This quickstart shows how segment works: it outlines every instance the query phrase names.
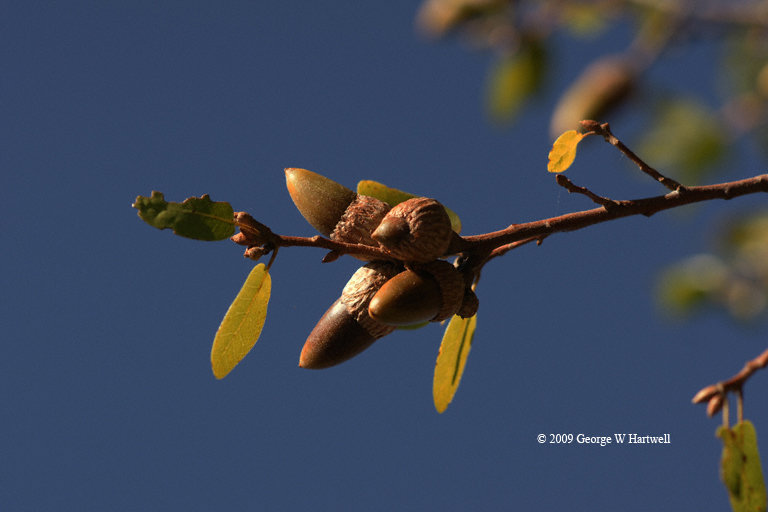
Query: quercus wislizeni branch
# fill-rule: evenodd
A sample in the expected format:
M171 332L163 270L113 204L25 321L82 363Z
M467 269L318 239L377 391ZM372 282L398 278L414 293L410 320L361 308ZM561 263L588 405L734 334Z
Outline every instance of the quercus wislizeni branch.
M505 229L484 234L461 237L457 236L447 254L463 254L466 258L486 260L490 257L500 255L511 249L510 244L543 239L555 233L579 230L596 224L636 215L643 215L649 217L658 212L690 204L717 199L727 200L746 195L768 191L768 173L747 179L711 185L682 188L659 196L630 200L611 200L588 194L600 207L531 222L511 225ZM262 230L256 231L258 236L254 235L253 220L249 214L240 212L236 221L243 231L232 239L243 245L274 248L296 246L324 248L331 251L323 261L332 261L344 254L363 256L370 259L397 260L381 248L333 241L320 236L308 237L282 236ZM557 178L559 183L571 192L586 193L562 175Z
M664 195L631 200L615 200L599 196L584 187L578 186L562 174L556 176L556 182L570 193L579 193L589 198L600 207L531 222L511 225L505 229L489 233L462 237L454 233L449 247L444 256L460 255L460 264L464 270L477 275L486 262L524 244L534 241L539 243L552 234L578 230L597 224L629 216L640 215L649 217L658 212L690 204L716 199L731 199L745 195L768 191L768 173L743 180L704 186L685 187L652 168L613 135L607 123L601 124L594 121L582 121L582 126L588 131L585 135L600 135L637 165L640 170L666 187L670 192ZM367 260L380 260L399 261L396 257L381 247L335 241L321 236L307 237L283 236L276 234L244 212L238 212L234 218L241 231L231 239L237 243L247 246L245 256L258 260L264 254L282 247L298 246L323 248L329 250L322 262L330 262L345 254L362 257Z

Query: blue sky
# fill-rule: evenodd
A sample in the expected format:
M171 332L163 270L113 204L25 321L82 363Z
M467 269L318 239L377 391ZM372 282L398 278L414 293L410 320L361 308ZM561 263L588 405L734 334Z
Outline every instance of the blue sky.
M419 3L300 2L8 2L0 19L0 54L2 58L0 164L2 231L3 346L0 361L3 510L494 510L581 510L726 509L729 500L718 479L719 441L713 436L717 423L689 401L698 388L730 376L765 348L764 330L737 327L717 313L690 323L669 323L653 303L654 280L664 265L707 248L709 222L722 214L763 203L765 198L747 198L597 226L516 250L486 266L479 288L478 328L461 387L446 414L435 413L430 383L442 331L440 326L392 334L349 363L324 371L301 370L297 359L307 335L359 264L348 257L322 265L323 250L283 249L272 269L273 291L264 332L250 355L222 382L212 376L208 354L216 329L252 265L235 244L190 242L141 223L130 203L156 189L172 201L205 194L248 212L280 234L314 236L285 190L283 167L304 167L351 187L364 178L443 201L460 215L467 235L592 207L587 198L567 194L546 171L548 116L555 96L599 50L627 45L625 29L565 47L551 67L551 81L541 100L525 110L525 125L503 130L488 123L481 101L491 57L455 41L433 44L417 36L412 23ZM587 140L569 177L601 194L619 199L662 194L661 187L638 175L615 150L596 140ZM537 434L631 434L672 436L667 446L538 444ZM691 63L676 55L650 77L665 87L701 83L712 48L695 49ZM747 385L746 413L765 440L762 378ZM723 178L743 178L764 172L748 158ZM617 136L636 124L632 114L610 121Z

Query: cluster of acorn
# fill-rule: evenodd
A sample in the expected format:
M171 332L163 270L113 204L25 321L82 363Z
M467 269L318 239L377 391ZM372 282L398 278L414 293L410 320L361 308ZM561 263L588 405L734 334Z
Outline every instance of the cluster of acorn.
M452 239L458 236L452 229L450 219L444 207L434 199L420 198L409 199L393 207L379 199L359 194L325 177L303 169L290 168L285 170L288 190L295 204L306 220L322 234L334 241L378 247L389 258L369 262L356 271L344 288L341 296L322 317L307 339L300 357L300 367L318 369L337 365L355 356L398 327L417 324L429 321L439 322L457 315L466 318L473 316L478 309L478 299L471 288L473 277L463 275L455 266L441 258L448 255Z

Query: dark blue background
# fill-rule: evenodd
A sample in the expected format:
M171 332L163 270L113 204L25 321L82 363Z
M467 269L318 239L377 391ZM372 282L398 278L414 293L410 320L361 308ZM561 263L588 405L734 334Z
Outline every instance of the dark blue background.
M567 194L546 171L548 116L557 94L597 52L622 49L629 43L626 26L596 40L562 44L544 98L525 110L524 124L502 131L488 123L481 102L491 58L456 41L432 44L417 36L412 22L419 2L10 2L5 2L0 19L0 177L2 228L0 396L0 509L9 510L676 510L728 509L728 497L718 478L720 443L713 435L718 422L689 400L700 387L730 376L765 348L764 330L735 327L719 313L683 325L668 322L652 302L655 279L662 265L706 249L711 219L763 201L754 197L615 222L548 238L541 247L527 246L487 265L478 292L481 303L476 337L461 387L446 414L435 413L430 384L442 327L392 334L349 363L321 372L298 369L298 356L307 335L359 264L350 258L323 265L321 249L284 249L272 268L273 290L266 326L252 353L222 382L212 377L209 346L223 315L252 266L235 244L193 242L147 227L130 207L135 197L159 189L170 201L207 194L250 213L280 234L314 236L285 191L283 167L305 167L354 188L359 179L374 179L400 189L437 198L460 214L467 235L592 207L587 198ZM619 199L662 194L664 190L629 166L613 147L588 139L568 176L598 193ZM684 57L677 53L650 76L659 87L696 86L703 97L714 49L705 46ZM535 437L540 433L672 435L669 445L540 445ZM746 416L755 420L759 437L766 439L763 375L747 386ZM765 172L747 158L722 178L737 179ZM637 123L631 112L612 122L618 136Z

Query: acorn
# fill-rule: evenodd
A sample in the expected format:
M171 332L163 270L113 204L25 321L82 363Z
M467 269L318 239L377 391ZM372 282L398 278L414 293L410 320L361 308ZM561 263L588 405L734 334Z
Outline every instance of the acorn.
M391 262L377 261L368 264L358 269L343 289L341 297L328 309L310 334L301 352L299 367L311 369L322 369L337 365L357 355L369 347L377 340L395 330L395 326L382 324L372 319L369 314L368 307L371 300L381 287L390 279L400 273L402 266Z
M285 172L288 191L296 206L307 221L318 231L327 237L331 234L349 205L353 202L357 195L355 192L340 184L321 175L304 169L292 168L286 168Z
M413 325L427 321L441 322L460 312L466 317L474 315L477 310L476 297L472 291L466 287L465 280L461 273L451 264L443 260L435 260L425 265L405 270L386 282L376 293L370 301L368 312L372 319L383 324L397 326ZM471 293L467 307L463 309L466 289ZM474 307L471 303L473 296L475 302Z
M448 249L453 235L450 219L444 207L436 200L422 197L418 197L401 202L389 211L370 237L395 257L406 262L430 262L444 255Z
M305 219L323 235L335 241L373 246L378 245L370 236L391 208L387 203L373 197L360 195L338 183L316 173L303 169L285 168L287 188L295 204Z

